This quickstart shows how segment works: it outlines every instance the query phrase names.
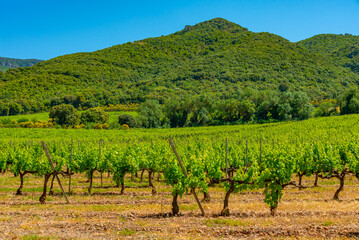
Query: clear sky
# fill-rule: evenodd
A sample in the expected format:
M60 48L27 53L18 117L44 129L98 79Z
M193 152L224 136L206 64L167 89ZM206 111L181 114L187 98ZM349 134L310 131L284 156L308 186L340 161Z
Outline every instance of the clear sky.
M191 25L217 17L221 17L245 27L254 32L268 32L276 34L294 42L322 33L332 33L339 34L350 33L359 36L359 0L205 0L192 0L140 1L88 0L84 1L72 0L0 0L0 56L16 58L26 58L49 59L61 55L78 52L94 51L126 42L169 34L183 29L185 25Z

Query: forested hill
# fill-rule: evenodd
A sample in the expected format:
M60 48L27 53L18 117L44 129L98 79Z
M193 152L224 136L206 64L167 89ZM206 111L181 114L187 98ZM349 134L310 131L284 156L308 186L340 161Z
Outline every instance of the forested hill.
M297 44L306 48L314 52L322 54L327 56L333 59L336 63L340 65L348 68L357 73L359 73L359 36L348 34L343 35L329 34L321 34L305 40L298 42Z
M42 61L43 60L31 59L20 59L10 58L0 57L0 71L5 71L11 68L26 67L30 67Z
M349 87L359 83L359 75L349 69L334 63L332 59L320 53L316 53L276 35L268 33L254 33L236 24L220 18L216 18L193 26L187 26L182 30L170 35L146 39L119 45L90 53L79 53L62 56L39 63L32 67L12 69L0 74L0 99L32 99L43 101L70 94L77 95L83 92L85 99L97 101L103 104L112 104L128 102L140 102L150 98L157 99L161 101L172 96L184 94L197 95L206 94L214 97L229 98L242 89L248 87L260 90L275 90L304 91L312 98L327 96L332 97Z

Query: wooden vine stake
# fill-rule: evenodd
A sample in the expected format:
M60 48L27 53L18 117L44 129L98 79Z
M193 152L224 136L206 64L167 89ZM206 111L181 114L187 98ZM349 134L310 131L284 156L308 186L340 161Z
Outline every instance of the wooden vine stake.
M226 178L228 178L228 141L226 137L226 145L225 146L226 150L225 148L226 152L225 160L226 166Z
M260 138L260 163L262 163L262 138Z
M247 172L248 166L248 140L246 140L246 150L245 163L246 165L245 172Z
M101 141L103 140L100 140L99 143L99 159L101 159ZM101 170L100 174L101 180L101 188L103 188L103 174Z
M68 193L71 194L71 166L73 155L73 139L71 139L71 147L70 162L69 176L69 180Z
M180 158L177 152L173 142L170 138L169 141L169 142L172 148L172 149L174 152L179 163L186 178L188 177ZM202 216L206 215L205 214L205 213L197 196L195 190L195 188L191 188L193 194L199 207L201 211Z
M43 148L46 154L52 168L55 173L55 169L49 153L46 145L44 141L41 141ZM69 204L70 203L63 188L59 178L57 174L55 174L56 177L60 187L62 191L65 198L67 204Z

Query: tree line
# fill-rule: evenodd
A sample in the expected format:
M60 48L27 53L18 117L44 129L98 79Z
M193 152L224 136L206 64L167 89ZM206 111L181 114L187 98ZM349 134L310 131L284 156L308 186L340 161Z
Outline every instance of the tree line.
M120 120L120 123L139 127L150 128L173 127L207 126L248 123L259 123L283 121L294 120L303 120L312 117L340 115L359 113L359 90L353 89L348 91L336 100L328 101L322 101L314 107L307 95L302 92L281 92L269 91L259 92L248 89L231 98L227 99L215 99L208 95L179 97L169 99L164 105L160 105L158 101L154 100L149 100L139 106L137 120L128 115L126 120Z
M247 88L243 90L239 90L232 94L227 98L220 98L210 94L194 95L181 95L170 98L163 102L153 99L149 99L139 105L136 117L125 114L121 115L118 120L118 124L122 125L125 124L132 128L136 127L149 128L158 128L202 126L207 126L248 123L261 123L294 120L303 120L312 117L339 115L359 113L359 91L356 89L349 90L336 99L320 101L311 101L305 92L290 92L283 88L283 91L259 91ZM48 107L40 102L32 100L10 101L0 101L0 115L5 116L16 115L26 113L34 113L50 108L50 112L49 116L56 124L64 126L73 126L78 124L97 123L104 124L109 122L109 115L97 104L87 106L90 108L84 107L88 103L82 95L68 95L56 101L50 101ZM79 114L78 110L88 109Z

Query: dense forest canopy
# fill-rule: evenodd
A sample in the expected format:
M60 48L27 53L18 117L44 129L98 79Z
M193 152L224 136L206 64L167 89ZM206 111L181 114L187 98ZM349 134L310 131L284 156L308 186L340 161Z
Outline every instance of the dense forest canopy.
M313 51L302 44L293 43L279 36L268 33L254 33L236 24L220 18L216 18L193 26L186 26L183 30L169 35L132 42L89 53L79 53L62 56L39 63L32 67L12 69L0 74L0 100L35 100L47 105L55 98L61 98L67 95L80 95L87 101L96 102L101 105L143 102L147 99L154 99L162 103L170 97L184 95L201 95L205 93L220 99L229 99L239 91L248 88L259 90L285 90L293 92L297 91L306 92L311 99L322 98L336 98L341 92L359 84L359 74L350 68L336 62L334 58L329 57L319 51Z
M314 52L321 54L330 58L337 64L344 67L348 68L354 72L359 74L359 36L355 36L348 34L343 35L327 34L321 34L305 40L298 42L297 44L306 48Z

